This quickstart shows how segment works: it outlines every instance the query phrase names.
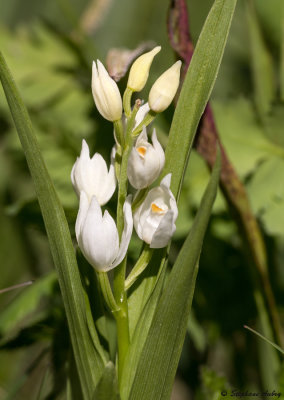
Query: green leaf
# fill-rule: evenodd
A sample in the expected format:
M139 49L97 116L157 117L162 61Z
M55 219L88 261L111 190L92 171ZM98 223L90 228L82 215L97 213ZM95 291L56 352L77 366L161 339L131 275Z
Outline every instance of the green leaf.
M239 174L244 177L253 172L261 161L272 156L284 157L284 152L282 147L274 143L267 138L264 130L256 120L253 108L253 104L248 100L241 97L237 99L225 101L213 101L212 103L218 129L222 142L228 153L229 158Z
M42 297L47 296L51 296L56 279L56 275L53 271L45 277L32 284L32 285L23 290L0 314L0 336L6 336L11 330L15 331L19 324L37 309L39 304Z
M246 2L248 27L251 61L252 74L254 86L254 95L256 107L259 115L262 120L271 108L272 102L275 98L276 90L276 85L274 77L274 68L271 54L269 52L264 41L255 10L252 2Z
M120 398L118 391L118 386L117 381L116 370L114 365L112 362L108 362L106 366L102 376L96 388L92 398L94 400L119 400Z
M154 317L138 363L137 369L129 397L130 400L156 400L161 399L165 400L170 398L173 383L186 332L198 268L198 261L204 236L214 201L216 196L220 171L220 153L218 153L218 159L212 173L212 176L204 195L193 225L191 230L181 250L168 279L167 284L158 302Z
M172 179L171 188L175 196L179 194L194 138L198 124L210 95L218 72L225 46L231 22L236 3L236 0L216 0L208 16L201 33L189 67L179 98L171 127L166 153L166 162L163 174L172 173Z
M134 300L132 296L129 298L130 304L130 310L137 305L139 318L137 322L137 315L135 321L137 324L131 338L131 345L126 356L121 382L121 397L124 399L128 399L131 388L135 375L140 356L150 328L155 312L156 307L163 288L165 274L166 272L165 264L167 261L167 257L163 257L162 261L160 266L156 260L156 264L149 265L145 273L149 273L146 276L134 292ZM139 297L148 296L150 291L152 291L143 309L142 307L143 299L139 301ZM156 272L159 266L159 273ZM158 255L157 260L160 259Z
M36 136L33 131L31 122L26 109L3 57L0 52L0 77L27 161L33 179L36 192L43 216L54 262L57 273L68 322L70 335L83 393L85 399L90 399L93 393L94 388L101 376L103 367L106 361L101 347L94 348L89 332L86 319L84 296L77 263L73 246L65 215L43 160Z

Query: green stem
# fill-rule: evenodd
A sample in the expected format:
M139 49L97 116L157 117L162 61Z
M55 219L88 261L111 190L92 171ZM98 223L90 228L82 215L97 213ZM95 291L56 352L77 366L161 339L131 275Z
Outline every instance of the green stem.
M127 118L130 118L131 114L131 99L133 92L133 90L128 87L127 87L124 93L123 98L123 106L125 114Z
M142 130L145 125L145 127L147 126L152 122L156 115L157 114L153 111L151 109L143 120L135 129L132 133L133 136L135 137L139 135L139 134Z
M128 290L137 279L139 276L145 269L148 265L151 259L154 250L149 247L149 245L145 245L145 246L139 258L125 282L125 290Z
M126 270L126 257L121 264L114 269L114 278L113 285L115 302L119 305L120 311L114 314L116 319L117 326L118 348L118 380L120 384L124 361L129 345L129 334L128 311L127 294L124 287ZM127 175L127 166L134 139L131 134L135 121L136 114L141 104L141 100L137 100L127 124L125 138L125 144L122 148L122 154L120 170L117 210L117 227L120 240L121 238L124 226L124 219L123 208L127 194L127 186L128 182Z
M125 143L124 131L122 121L121 119L113 122L114 126L115 134L117 142L121 145L120 146L124 147Z
M105 272L97 272L97 275L100 287L105 301L108 307L112 313L116 313L120 311L120 309L115 300L112 291L108 277L107 273Z

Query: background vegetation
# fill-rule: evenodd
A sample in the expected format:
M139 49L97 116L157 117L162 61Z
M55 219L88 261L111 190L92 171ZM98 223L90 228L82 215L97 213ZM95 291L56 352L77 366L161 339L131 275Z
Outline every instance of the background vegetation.
M284 288L283 258L284 250L284 140L283 136L284 114L284 9L282 0L256 0L252 2L239 0L224 57L211 101L218 133L229 158L246 189L253 213L259 224L265 247L260 253L267 258L268 272L262 280L251 256L246 234L241 233L236 211L220 192L215 205L203 249L191 316L174 393L175 398L218 399L222 388L245 390L275 390L284 393L284 373L279 355L272 347L242 327L248 325L265 334L271 331L271 339L281 345L275 324L262 316L273 314L283 320ZM162 51L153 64L149 81L142 94L146 98L151 85L161 72L170 66L176 57L167 34L168 1L98 0L10 1L0 0L0 45L28 108L50 173L68 218L73 233L78 204L70 180L71 168L80 151L82 138L87 140L92 150L101 152L107 159L113 141L111 129L95 109L90 89L91 61L98 58L105 62L110 49L123 47L133 49L142 43L162 44ZM68 333L61 299L41 215L24 157L1 88L0 103L0 249L1 268L0 289L34 279L32 286L0 294L0 399L64 398L66 360L70 355ZM170 259L174 260L189 229L209 177L209 171L203 158L194 150L191 157L180 202L178 224ZM191 34L194 44L213 1L187 0ZM173 108L157 118L156 125L159 137L165 147ZM271 285L276 305L267 300L266 285ZM134 257L139 250L139 242L132 240L130 252Z

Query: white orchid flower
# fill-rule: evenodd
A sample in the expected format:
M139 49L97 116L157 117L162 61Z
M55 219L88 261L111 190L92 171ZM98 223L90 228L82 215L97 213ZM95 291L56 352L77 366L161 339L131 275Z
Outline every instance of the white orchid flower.
M106 119L113 122L119 120L122 115L122 101L120 93L118 87L116 83L109 75L103 64L97 59L97 65L93 61L92 72L92 91L94 100L97 108L101 115Z
M109 170L109 172L105 161L99 153L95 153L91 159L90 157L88 144L83 139L81 153L74 165L71 172L71 180L74 188L78 196L80 196L81 191L84 191L90 203L92 196L96 196L97 200L100 205L106 204L112 196L116 187L116 181L114 164L115 152L115 148L113 148L111 155L111 164Z
M150 245L150 248L161 248L166 246L170 240L176 229L175 222L178 215L178 211L176 201L170 189L171 174L169 174L164 177L159 186L150 190L143 203L142 203L134 214L134 223L135 229L140 239L141 239Z
M153 85L150 91L149 96L149 105L151 110L157 113L163 112L171 103L177 91L179 85L180 77L180 70L182 62L179 60L174 64L159 77Z
M98 271L108 271L119 265L125 257L127 251L133 228L133 222L131 206L131 196L128 196L123 207L124 215L124 228L120 243L116 224L106 209L103 216L102 211L96 196L93 196L90 204L85 192L81 190L80 199L80 205L75 227L76 235L79 246L89 263Z
M165 161L165 157L163 149L158 140L155 129L154 130L152 136L152 144L149 143L145 126L141 133L138 137L136 143L131 151L128 163L127 174L128 174L128 178L132 186L137 189L142 189L147 187L153 183L157 179L161 172L164 166Z

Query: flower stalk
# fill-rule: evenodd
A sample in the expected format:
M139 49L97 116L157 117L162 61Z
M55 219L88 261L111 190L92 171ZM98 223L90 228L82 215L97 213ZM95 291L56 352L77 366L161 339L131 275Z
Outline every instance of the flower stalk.
M125 281L125 290L127 290L131 287L146 268L151 260L153 253L153 249L150 248L148 244L145 244L142 252L138 260L129 275Z

